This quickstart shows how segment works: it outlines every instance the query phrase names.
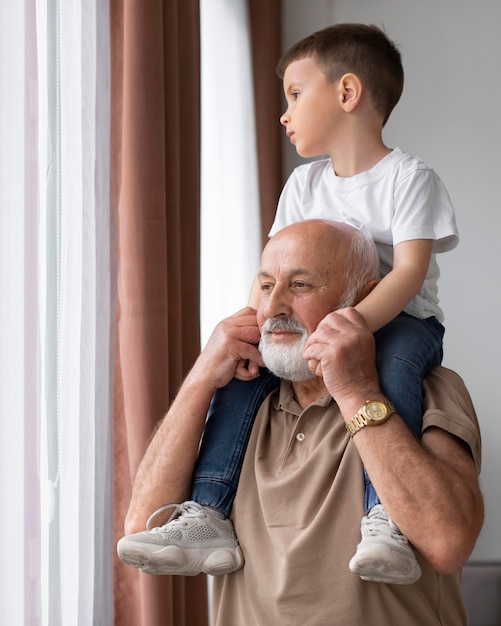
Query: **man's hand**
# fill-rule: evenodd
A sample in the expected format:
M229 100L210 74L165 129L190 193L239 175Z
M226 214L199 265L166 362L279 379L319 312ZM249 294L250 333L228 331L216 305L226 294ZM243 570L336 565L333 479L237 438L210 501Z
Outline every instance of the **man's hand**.
M260 339L260 332L257 324L255 308L247 307L223 320L217 325L193 368L195 374L213 386L214 390L225 386L235 375L237 371L240 373L239 378L246 380L254 379L259 373L259 367L264 365L257 346ZM246 374L244 379L241 375L242 365L247 361L255 367L257 373L253 372L251 368L245 368Z
M370 397L376 397L380 394L377 371L375 365L375 344L373 335L367 326L362 316L353 308L344 308L329 314L320 322L317 328L307 340L304 352L304 358L309 361L310 368L317 376L321 376L328 391L339 404L346 397Z

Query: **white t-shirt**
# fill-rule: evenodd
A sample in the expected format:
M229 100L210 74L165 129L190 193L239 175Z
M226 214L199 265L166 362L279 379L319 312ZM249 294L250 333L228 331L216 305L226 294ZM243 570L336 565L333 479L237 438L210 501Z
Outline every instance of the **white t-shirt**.
M434 239L433 251L427 276L420 292L404 310L410 314L422 319L433 315L443 322L443 314L438 304L438 293L437 282L440 274L435 254L453 249L459 240L453 207L446 188L434 170L421 160L396 148L371 169L349 178L336 177L331 159L322 159L297 167L287 181L280 197L274 223L270 231L270 236L290 224L307 219L327 219L347 223L360 228L364 227L372 236L377 246L381 264L381 277L385 276L393 266L393 247L401 242L418 239Z

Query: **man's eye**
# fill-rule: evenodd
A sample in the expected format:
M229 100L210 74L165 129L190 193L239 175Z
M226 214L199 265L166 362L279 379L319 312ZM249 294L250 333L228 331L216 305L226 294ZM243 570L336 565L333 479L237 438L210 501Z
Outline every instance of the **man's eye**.
M293 288L298 289L306 289L308 286L308 284L302 281L295 281L293 284Z
M269 283L262 283L261 286L261 291L271 291L273 287L273 285Z

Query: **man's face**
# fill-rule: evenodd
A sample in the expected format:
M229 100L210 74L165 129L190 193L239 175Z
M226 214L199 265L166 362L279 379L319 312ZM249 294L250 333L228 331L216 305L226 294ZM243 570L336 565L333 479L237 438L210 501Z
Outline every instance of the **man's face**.
M337 308L345 290L343 253L346 249L346 239L340 238L338 247L333 251L332 246L334 242L332 237L318 236L296 227L290 234L279 234L270 240L263 253L261 266L258 278L261 290L261 298L256 316L262 333L260 348L264 361L270 369L282 377L291 380L306 380L311 374L302 356L305 340L316 328L321 319ZM280 371L279 366L287 368Z

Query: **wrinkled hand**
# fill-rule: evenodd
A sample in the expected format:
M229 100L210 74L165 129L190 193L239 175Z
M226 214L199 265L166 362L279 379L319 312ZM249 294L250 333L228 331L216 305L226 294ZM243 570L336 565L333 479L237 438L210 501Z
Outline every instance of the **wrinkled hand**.
M256 377L259 372L258 367L264 365L257 346L260 339L260 333L257 322L255 309L248 307L221 321L214 330L194 366L193 370L200 379L205 381L214 388L214 390L225 386L242 366L246 362L252 363L256 369L256 374L248 368L245 380L249 380Z
M377 371L375 365L375 344L373 335L367 326L362 316L353 308L345 308L329 314L319 323L317 328L308 339L304 351L304 358L308 360L310 369L318 376L322 377L325 384L331 396L339 402L343 397L355 394L371 397L371 393L379 392L379 385Z

